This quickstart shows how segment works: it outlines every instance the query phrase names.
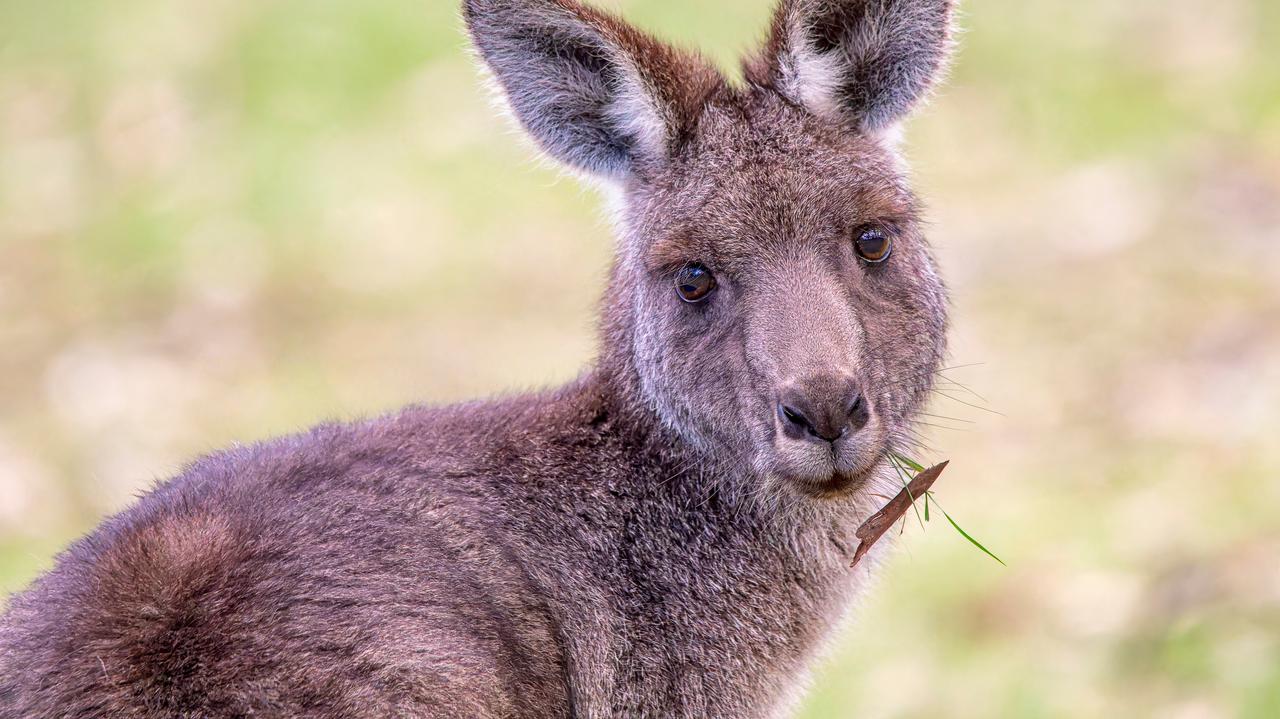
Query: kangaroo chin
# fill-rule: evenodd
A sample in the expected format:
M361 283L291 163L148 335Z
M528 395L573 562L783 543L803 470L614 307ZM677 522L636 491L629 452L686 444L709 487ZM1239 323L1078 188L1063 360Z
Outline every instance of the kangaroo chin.
M891 144L899 124L929 91L949 55L951 1L782 0L764 48L745 62L745 84L729 85L713 67L577 0L467 0L462 8L470 38L516 120L550 158L612 189L620 201L617 250L602 301L598 358L574 383L549 391L445 407L412 407L388 416L227 450L202 458L70 547L0 618L0 718L105 717L767 717L786 712L820 646L833 632L877 561L849 570L858 523L871 512L874 495L895 492L884 453L907 436L945 351L946 295L926 242L916 199Z

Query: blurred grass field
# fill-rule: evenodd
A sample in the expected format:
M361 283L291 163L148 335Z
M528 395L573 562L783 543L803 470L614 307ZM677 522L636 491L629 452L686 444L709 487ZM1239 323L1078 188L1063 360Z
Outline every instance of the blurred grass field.
M938 397L932 459L954 460L937 489L950 512L1011 565L1002 569L941 524L907 528L900 556L816 677L802 717L1254 717L1280 716L1280 51L1280 3L1273 0L966 0L961 54L950 83L910 127L907 146L954 298L953 378L981 396L951 394L995 413ZM442 401L564 381L591 357L593 309L601 291L611 238L595 198L537 161L490 107L469 61L453 2L431 0L8 0L0 3L0 593L18 589L49 564L55 550L199 452L421 400ZM651 30L701 48L727 67L763 33L769 0L631 0L609 3Z

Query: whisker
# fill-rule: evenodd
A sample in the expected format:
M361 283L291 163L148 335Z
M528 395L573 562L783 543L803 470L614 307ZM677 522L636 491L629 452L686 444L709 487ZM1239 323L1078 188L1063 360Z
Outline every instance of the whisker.
M989 404L988 400L982 395L973 390L966 385L948 377L939 374L948 384L968 393L984 403Z
M918 412L918 415L932 417L938 419L959 422L967 424L974 424L976 421L952 417L949 416L937 415L924 412Z
M932 388L930 391L951 400L970 407L976 409L998 415L1002 417L1006 416L1001 412L965 401L954 397L937 388Z
M954 427L926 422L921 420L915 420L914 423L920 425L938 429L947 430L966 433L970 431L969 429Z

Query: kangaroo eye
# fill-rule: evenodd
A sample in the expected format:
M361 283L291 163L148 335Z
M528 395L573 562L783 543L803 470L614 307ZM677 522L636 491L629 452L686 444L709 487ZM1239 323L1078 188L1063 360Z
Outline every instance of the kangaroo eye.
M706 299L718 286L712 273L704 266L700 264L691 264L682 268L675 277L675 286L678 294L682 300L688 303L697 303Z
M873 264L885 261L892 254L892 239L883 229L873 227L859 230L855 242L855 249L858 255L865 261Z

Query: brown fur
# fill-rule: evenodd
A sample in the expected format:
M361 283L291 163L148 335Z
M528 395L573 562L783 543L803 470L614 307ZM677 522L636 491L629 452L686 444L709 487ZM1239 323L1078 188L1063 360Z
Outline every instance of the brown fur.
M736 717L774 716L786 710L824 638L830 635L881 554L849 571L854 529L893 486L884 453L910 443L912 421L943 355L947 301L922 234L918 206L880 132L907 111L946 51L948 2L787 2L747 88L730 88L709 67L573 0L468 0L465 15L476 44L522 124L551 156L614 184L623 200L618 252L602 309L600 357L576 382L553 391L439 408L411 407L393 415L216 453L197 462L68 549L0 618L0 717ZM694 261L711 269L720 285L707 301L691 306L675 295L672 275ZM873 266L855 256L852 241L870 223L893 235L893 256ZM785 400L800 406L829 441L806 435L779 410ZM861 51L866 22L874 22L892 68ZM823 37L823 56L796 54L780 35ZM843 84L799 87L812 61Z

